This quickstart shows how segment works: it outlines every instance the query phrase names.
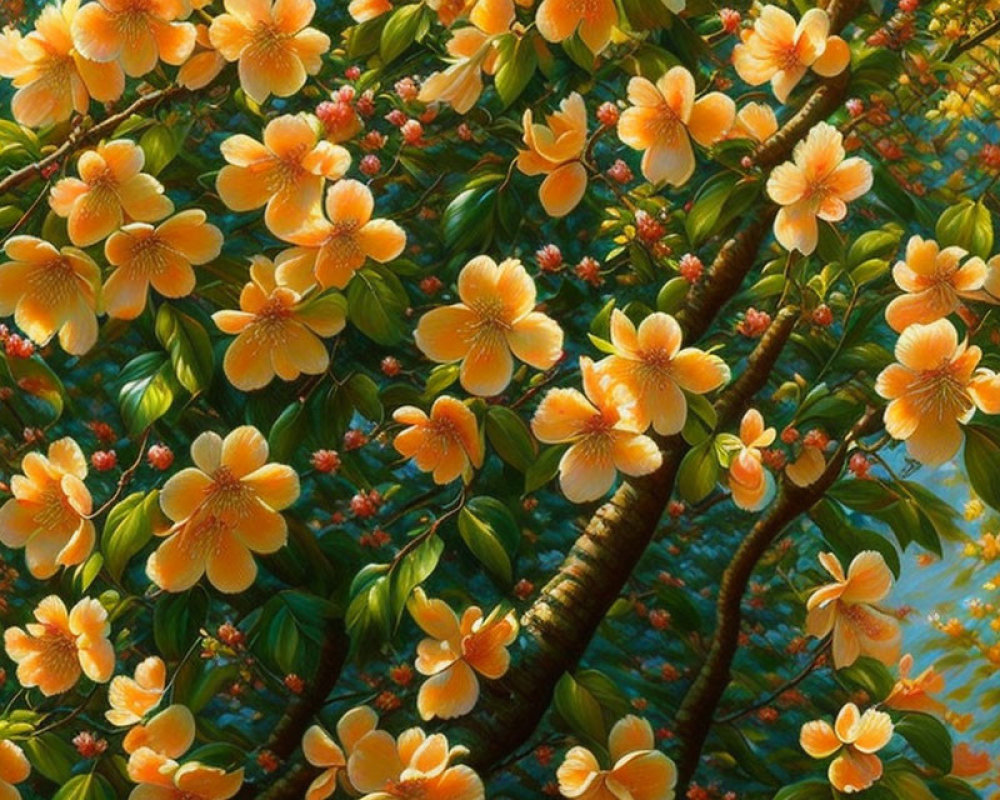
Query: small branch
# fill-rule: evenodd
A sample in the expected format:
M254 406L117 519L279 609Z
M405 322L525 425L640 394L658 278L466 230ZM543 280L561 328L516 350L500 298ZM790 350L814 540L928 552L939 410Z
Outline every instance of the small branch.
M792 522L818 502L841 474L851 445L860 437L875 432L881 424L880 411L870 407L844 437L819 478L807 487L798 487L786 480L778 497L743 540L723 574L717 602L716 627L706 660L687 693L678 711L674 727L682 750L678 759L678 795L683 796L698 767L703 749L711 729L716 710L730 681L732 663L737 651L742 620L742 601L754 569L776 539Z
M0 181L0 195L5 194L31 181L37 177L43 177L48 167L60 164L63 160L85 144L96 141L112 133L117 127L131 116L151 108L164 100L172 98L187 91L184 87L174 86L152 92L139 98L122 111L117 113L90 127L79 127L73 130L61 146L43 158L19 169Z
M946 52L943 58L944 62L951 62L963 53L975 48L994 36L1000 34L1000 17L987 25L977 33L970 37L960 40L955 41Z
M802 683L812 672L830 649L830 640L826 639L816 651L805 667L797 674L771 693L760 700L745 708L727 715L716 717L715 724L721 724L733 722L770 705L777 700L785 693Z
M133 463L122 472L115 490L111 496L96 511L84 516L89 520L96 519L106 511L119 499L141 465L151 431L151 427L147 427L143 433L139 446L138 453Z

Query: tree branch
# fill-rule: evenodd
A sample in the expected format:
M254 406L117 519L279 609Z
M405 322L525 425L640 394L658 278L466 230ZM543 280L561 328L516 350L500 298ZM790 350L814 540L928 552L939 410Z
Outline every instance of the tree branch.
M21 168L0 180L0 195L5 194L36 178L43 177L47 168L54 165L58 166L64 159L86 144L97 141L113 133L116 128L131 116L151 108L160 102L187 92L183 87L171 86L142 96L126 108L89 127L80 126L74 129L63 143L51 153L39 160Z
M677 713L674 729L682 750L678 759L678 796L683 796L696 770L719 703L730 681L732 661L737 651L742 617L742 599L755 567L774 541L788 525L819 501L841 473L851 445L855 440L876 430L880 422L880 413L870 407L845 436L820 477L808 487L798 487L786 480L778 498L741 543L722 577L717 604L716 627L706 660L687 693Z

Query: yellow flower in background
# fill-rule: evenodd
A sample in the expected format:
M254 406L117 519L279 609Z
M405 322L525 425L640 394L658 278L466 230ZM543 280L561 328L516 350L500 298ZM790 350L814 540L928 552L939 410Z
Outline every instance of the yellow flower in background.
M160 507L174 525L163 534L166 538L148 559L147 574L156 585L170 592L180 592L190 588L206 573L210 583L221 592L234 593L245 591L254 581L258 572L253 553L274 553L286 544L288 527L280 512L298 499L300 491L297 473L290 466L268 462L268 444L264 436L253 426L240 426L223 438L212 432L201 433L192 443L191 453L195 466L181 470L165 483L160 494Z
M118 63L100 63L84 56L74 48L70 30L79 8L79 0L65 0L65 2L46 5L40 12L33 31L24 36L10 27L0 32L0 77L12 79L16 91L11 101L11 110L15 119L22 125L35 128L65 121L74 113L85 114L89 109L91 98L104 103L116 101L124 92L124 74Z
M658 469L662 462L662 453L654 440L643 434L644 427L637 423L633 409L618 399L610 378L602 374L589 358L581 357L580 364L584 392L570 388L549 390L539 404L531 423L532 431L539 441L549 444L570 443L560 461L559 470L560 486L567 499L579 503L595 500L606 494L612 487L619 471L630 476L646 475Z
M439 102L448 103L458 113L463 114L469 111L483 91L482 73L493 75L497 69L497 50L494 46L495 37L508 32L515 19L515 9L513 0L479 0L472 9L469 18L472 25L460 28L454 32L446 47L448 54L456 61L452 65L427 77L422 84L418 99L424 103Z
M387 731L372 729L356 741L347 762L347 777L352 788L362 796L361 800L407 800L415 796L427 800L485 800L485 791L480 777L469 767L451 763L457 758L467 754L466 747L450 747L445 736L441 734L427 735L422 729L414 727L404 731L395 739Z
M895 298L888 305L885 312L886 319L895 331L902 332L911 324L928 324L948 316L960 307L962 295L984 288L989 272L987 265L980 257L970 256L964 249L954 246L942 248L933 240L912 236L907 243L905 259L896 263L892 271L895 282L906 294Z
M41 580L52 577L60 567L74 566L86 560L94 548L96 537L95 524L88 518L92 510L91 494L83 482L87 475L87 462L78 444L71 438L65 437L50 444L47 455L33 452L24 456L21 466L23 474L14 475L11 481L12 498L6 501L0 509L0 541L8 548L25 548L25 561L32 576Z
M331 337L342 331L346 323L346 305L340 295L330 293L305 299L299 292L277 280L279 275L273 262L261 255L253 258L250 272L251 280L244 287L240 296L240 310L223 310L213 313L213 321L222 332L237 335L228 348L223 363L224 372L233 386L244 391L259 389L270 383L276 376L286 381L294 380L304 373L312 375L324 373L329 365L329 354L321 337Z
M179 213L156 226L146 223L130 223L111 235L105 242L105 256L109 264L115 267L105 282L103 292L104 306L109 316L124 319L136 319L145 308L150 285L163 297L176 298L187 296L194 290L196 279L192 265L206 264L220 255L224 237L217 227L207 222L205 211L193 209Z
M776 433L773 427L766 427L763 417L757 409L748 409L741 421L739 438L742 446L733 457L729 465L728 481L733 501L738 507L748 511L756 511L761 509L769 499L774 489L773 477L764 467L761 449L769 446L775 441Z
M840 710L833 727L823 719L807 723L801 729L800 744L807 754L816 759L823 759L838 754L829 766L828 775L830 783L839 791L846 793L860 792L870 788L883 774L883 763L875 754L886 746L892 738L894 730L892 719L884 712L869 708L862 715L855 704L849 703Z
M305 759L310 764L323 770L312 782L306 791L305 800L324 800L335 792L338 784L338 777L345 774L348 758L357 744L364 736L377 729L378 715L369 706L361 706L349 710L338 721L336 731L340 746L321 725L312 725L305 733L302 740L302 748Z
M644 318L637 328L622 311L615 309L611 314L610 334L615 353L598 362L597 369L609 377L631 406L637 427L644 431L651 423L656 433L670 435L680 432L687 418L688 405L685 393L705 394L728 382L731 372L721 358L693 347L681 348L682 334L680 326L672 316L662 312L655 312Z
M549 42L561 42L576 33L587 47L595 54L602 52L610 42L613 30L618 21L618 13L614 0L591 0L581 3L576 0L542 0L536 11L535 24L540 34Z
M0 316L13 315L16 324L38 345L46 345L57 333L60 346L68 353L81 356L94 346L98 335L97 312L100 294L100 269L89 255L75 247L57 248L44 240L31 236L13 236L4 244L4 251L10 261L0 264Z
M673 761L664 754L656 750L653 731L648 721L629 714L616 723L610 732L608 747L612 765L610 769L602 769L595 755L587 748L580 746L573 747L567 753L557 772L560 793L565 797L599 800L628 797L638 800L673 800L678 771Z
M498 608L486 618L478 606L469 606L460 619L443 600L429 598L418 586L408 604L411 616L428 636L417 645L416 670L429 678L420 687L417 702L418 711L425 721L435 718L450 719L468 714L475 706L480 694L478 674L493 681L500 678L509 670L510 660L508 648L516 639L519 628L515 613Z
M265 222L271 231L276 233L299 229L320 204L325 180L337 180L345 174L351 163L350 154L342 147L320 138L317 128L305 116L283 115L270 121L264 129L262 143L242 133L226 138L219 149L228 164L220 170L216 180L216 188L227 207L238 212L249 211L265 206Z
M873 176L871 165L859 157L845 158L842 133L825 121L813 126L805 140L799 142L794 149L792 160L776 166L767 181L767 193L780 207L774 223L774 233L781 246L790 251L797 250L804 255L812 255L818 243L818 218L832 223L844 219L848 203L866 194L872 186Z
M118 62L129 77L140 77L153 70L160 60L170 65L180 65L190 56L195 44L195 28L191 23L178 20L190 12L188 0L92 0L81 8L72 23L73 42L81 54L96 62Z
M146 714L158 705L162 698L166 683L166 667L162 659L157 656L152 656L145 659L136 667L133 678L121 675L113 677L108 690L108 701L111 709L105 712L106 719L114 725L123 727L139 724Z
M976 369L982 355L981 348L958 342L958 332L948 320L942 319L928 325L912 324L900 335L895 348L896 363L890 364L878 376L875 386L877 394L890 401L884 412L886 431L895 439L905 441L908 454L922 463L934 466L944 463L958 452L964 440L963 425L969 422L977 408L988 414L1000 413L1000 376L984 368Z
M782 104L809 69L824 77L839 75L850 63L850 49L842 37L829 35L830 21L826 10L813 8L807 11L797 24L789 13L774 5L764 5L752 28L744 30L742 42L735 47L732 55L733 63L742 80L753 86L769 82L775 96Z
M545 125L535 123L532 108L526 109L522 121L524 142L528 149L518 151L517 164L519 171L530 176L546 174L539 190L539 199L546 212L553 217L562 217L572 211L581 202L587 186L587 171L582 161L587 141L587 112L582 96L574 92L561 102L559 110L548 115Z
M676 187L685 184L695 171L695 157L691 143L692 139L705 148L726 137L733 125L737 115L734 100L719 92L711 92L695 100L695 79L685 67L677 66L667 71L655 84L643 77L633 77L628 84L628 98L631 105L622 113L618 123L618 137L628 146L644 153L641 165L643 176L652 183L665 182Z
M36 622L27 624L25 628L9 627L4 633L4 642L7 655L17 663L17 680L24 688L37 687L46 697L72 690L83 674L96 683L105 683L111 678L115 661L115 651L109 640L110 628L107 612L96 599L84 597L69 612L60 596L50 595L42 600L33 611Z
M865 551L855 556L845 573L839 560L831 553L820 553L819 561L835 580L813 591L807 602L808 615L806 625L808 634L819 638L832 633L833 658L836 668L851 666L861 655L869 656L889 665L898 660L901 643L901 631L897 620L874 606L887 597L892 588L893 576L882 555L875 551Z
M353 179L338 180L328 189L325 202L325 218L318 209L295 228L281 231L272 230L280 238L297 246L285 252L281 260L280 275L282 280L304 288L317 283L322 287L344 288L369 259L381 263L389 262L400 256L406 246L406 234L398 224L388 219L374 218L374 197L367 186Z
M237 61L240 84L244 92L257 103L262 103L272 94L278 97L291 97L302 88L308 76L317 74L322 66L322 58L330 50L330 39L328 35L310 26L317 5L311 0L224 0L225 12L214 17L209 30L210 43L228 62Z
M144 151L130 140L118 139L98 145L95 149L86 151L78 158L77 167L79 178L62 178L51 189L49 203L55 214L67 218L68 235L76 246L85 247L105 239L128 221L157 222L173 213L173 203L165 196L163 186L155 177L142 172L145 161Z
M432 472L435 483L446 484L460 477L471 478L472 468L481 468L484 458L484 447L475 415L462 401L448 396L439 396L434 402L429 415L415 406L404 406L393 411L394 420L408 426L394 438L393 445L401 455L413 459L418 468L425 472Z
M20 746L9 739L0 740L0 794L10 800L20 800L21 795L14 785L24 782L29 776L31 772L31 765Z

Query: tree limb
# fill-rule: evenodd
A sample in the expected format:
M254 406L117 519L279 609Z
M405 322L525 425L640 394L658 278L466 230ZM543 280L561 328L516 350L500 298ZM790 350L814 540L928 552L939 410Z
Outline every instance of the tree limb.
M820 477L808 487L798 487L786 480L777 499L764 516L760 518L740 545L723 575L717 602L716 627L706 660L687 693L677 713L674 729L681 748L678 760L678 796L683 796L698 766L704 745L713 723L717 707L730 681L732 661L737 651L742 617L742 599L755 567L774 541L788 525L819 501L842 472L851 444L857 439L877 429L881 416L875 408L868 408L861 418L845 436Z
M0 195L5 194L36 178L43 177L46 170L53 165L58 166L62 161L84 145L97 141L113 133L116 128L131 116L151 108L162 101L175 97L188 91L182 87L171 86L142 96L122 111L112 115L98 123L87 127L80 126L74 129L63 143L52 152L39 160L21 168L0 180Z

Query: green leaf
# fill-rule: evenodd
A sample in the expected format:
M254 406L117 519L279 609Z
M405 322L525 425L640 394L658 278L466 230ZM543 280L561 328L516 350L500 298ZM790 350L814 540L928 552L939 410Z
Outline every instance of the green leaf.
M95 773L90 773L70 778L53 797L52 800L115 800L116 794L108 781L102 776Z
M804 781L783 788L775 794L773 800L832 800L833 796L831 786L826 781Z
M74 747L54 733L42 733L24 740L21 744L28 759L34 769L46 778L55 783L62 785L67 783L71 779L73 767L79 762L79 755Z
M114 506L108 514L101 536L101 548L109 573L119 581L129 560L141 551L153 536L155 526L165 520L159 507L159 490L154 489L147 493L137 492L130 495Z
M390 591L392 612L392 622L393 628L398 625L407 602L414 589L428 579L437 567L444 548L444 541L438 535L430 535L404 557L392 570Z
M657 294L656 303L657 310L669 314L675 314L682 308L690 288L690 284L683 278L678 276L667 281Z
M175 309L167 303L163 303L159 308L155 320L155 332L158 340L168 353L178 382L194 396L208 388L212 377L214 365L214 356L209 336L202 325L195 319Z
M168 412L179 388L175 378L171 362L159 353L148 353L135 358L126 365L121 374L122 387L119 393L120 412L128 430L133 435L137 435Z
M659 602L670 614L673 627L685 632L692 632L700 630L702 625L702 620L700 612L686 590L681 587L666 585L661 583L656 586L656 595Z
M883 230L863 232L850 246L847 255L847 269L852 270L868 260L875 259L889 259L895 252L899 246L901 235L901 230Z
M567 448L565 445L556 445L542 449L538 457L525 472L525 481L524 494L529 494L546 485L557 474L560 461Z
M606 748L607 732L603 713L599 703L592 693L567 672L559 680L554 690L553 703L555 710L576 736L584 740L591 749L600 752Z
M383 410L381 401L379 397L379 388L376 382L370 377L362 373L356 373L351 376L343 387L358 412L368 419L375 422L381 422L383 418Z
M529 83L537 68L537 57L532 35L518 36L512 34L507 34L499 38L497 43L499 67L495 74L495 86L505 108L514 102L521 94Z
M376 653L390 636L392 626L391 580L388 570L388 565L381 564L367 566L358 576L351 588L351 598L345 617L346 628L351 639L351 652L355 657L364 660Z
M390 16L382 29L379 46L379 51L382 62L388 64L402 54L416 39L420 30L423 19L423 3L416 3L397 8Z
M8 357L0 352L0 364L6 364L12 383L21 390L44 401L52 409L55 420L60 417L64 409L66 401L66 393L62 382L53 370L37 355L27 358Z
M535 462L537 455L537 447L525 422L513 411L503 406L493 405L487 409L485 427L486 435L492 447L503 460L521 472L526 472Z
M348 317L352 324L367 337L380 344L388 346L397 344L403 337L406 328L404 313L409 305L409 299L399 279L387 268L371 266L360 270L350 282L347 289Z
M995 509L1000 510L1000 434L991 428L979 425L970 425L965 428L965 440L964 461L970 484L977 495L987 504Z
M444 243L449 250L461 252L486 244L492 236L492 222L497 199L496 185L503 179L503 175L491 175L486 185L480 184L462 191L449 203L441 217L441 224Z
M932 792L923 778L914 772L897 770L887 770L880 783L891 792L895 800L937 800L937 796Z
M271 617L264 639L264 647L267 654L284 674L295 672L298 666L300 651L300 637L298 627L294 617L287 608L281 607Z
M871 697L873 702L881 702L887 697L895 686L895 680L885 665L874 659L867 657L860 657L851 665L837 671L839 678L852 686L863 690Z
M687 503L694 504L699 502L708 496L715 487L718 481L719 467L712 439L709 438L692 448L684 457L679 467L676 485L679 496Z
M275 461L286 463L291 460L297 446L301 444L308 433L308 416L305 412L305 406L297 400L288 405L277 418L272 426L268 435L268 446L270 458Z
M200 630L204 625L207 617L209 602L207 595L204 591L189 591L178 594L169 594L158 598L153 615L153 636L158 651L166 660L179 660L195 642L200 639Z
M139 145L143 151L145 156L143 171L154 176L158 174L179 154L188 130L188 126L171 126L161 123L156 123L145 131L139 140Z
M935 229L935 237L941 247L956 246L963 248L971 254L987 259L991 253L994 237L993 222L989 211L982 202L967 199L945 210L938 219Z
M925 763L945 774L951 773L952 765L952 742L950 734L944 724L930 715L919 713L908 713L895 723L895 732L904 738Z
M508 508L500 501L490 497L473 497L459 513L458 526L461 537L472 553L498 581L507 586L513 581L513 560L520 544L521 532L516 520Z
M692 246L696 247L716 233L752 205L760 191L760 182L743 179L727 171L714 176L704 183L694 198L693 204L685 219L685 228L687 236Z

